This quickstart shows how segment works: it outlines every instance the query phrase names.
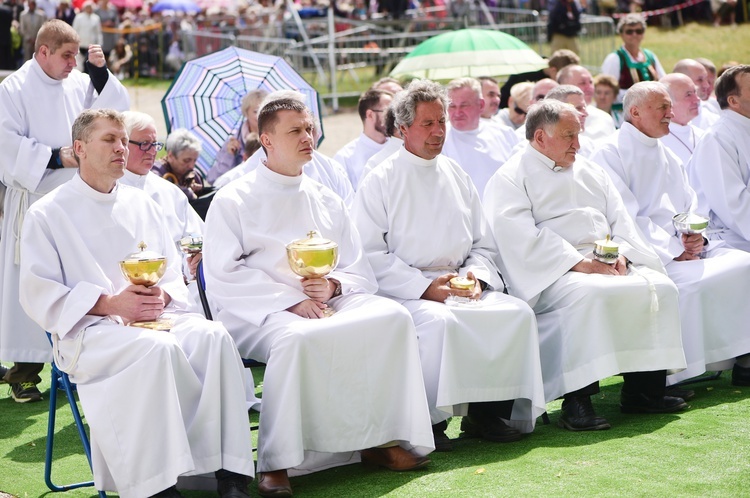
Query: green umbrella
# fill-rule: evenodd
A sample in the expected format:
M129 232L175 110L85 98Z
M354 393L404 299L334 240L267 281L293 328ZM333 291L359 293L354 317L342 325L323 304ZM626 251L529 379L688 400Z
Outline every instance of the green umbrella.
M399 78L408 77L428 78L434 80L450 80L461 77L500 76L533 71L545 68L549 65L533 50L518 38L499 31L476 29L463 29L438 35L419 44L391 71L390 76Z

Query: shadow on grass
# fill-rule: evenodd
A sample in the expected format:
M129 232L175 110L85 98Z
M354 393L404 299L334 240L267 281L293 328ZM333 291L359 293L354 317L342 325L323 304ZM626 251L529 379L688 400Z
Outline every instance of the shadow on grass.
M750 393L750 389L731 386L729 373L725 373L719 380L688 386L697 393L685 411L674 414L632 415L621 414L619 408L619 395L623 380L619 377L607 378L603 383L601 392L593 398L597 413L607 418L613 426L609 431L573 432L561 429L556 426L561 404L559 400L548 404L551 425L543 425L540 417L534 433L526 436L522 441L510 444L491 443L478 439L460 438L460 418L454 418L449 425L448 434L454 441L454 451L449 453L431 453L431 466L424 470L399 474L383 470L374 470L361 465L350 465L291 479L295 493L311 496L381 496L391 493L399 495L399 488L415 481L409 489L413 489L423 483L428 486L441 474L464 469L471 475L479 469L496 464L511 466L511 461L524 460L537 450L585 447L615 440L637 441L640 436L653 437L658 433L678 441L699 435L690 432L705 430L696 419L718 416L711 408L744 400Z

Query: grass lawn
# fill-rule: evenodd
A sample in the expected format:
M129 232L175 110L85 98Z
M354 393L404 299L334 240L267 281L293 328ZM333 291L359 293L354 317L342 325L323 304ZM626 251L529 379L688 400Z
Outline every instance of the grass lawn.
M397 496L402 497L590 496L657 497L731 497L750 496L750 424L750 388L731 387L728 371L717 381L695 385L697 395L687 410L679 414L647 416L621 415L618 409L620 377L607 378L594 402L599 413L609 419L613 427L610 431L574 434L554 426L559 414L560 401L548 404L552 425L538 425L535 432L516 444L494 444L475 439L457 439L453 453L432 454L432 464L424 471L397 473L355 465L346 466L292 479L295 496L316 498ZM39 497L48 492L43 480L47 402L19 406L4 392L0 398L0 408L4 416L0 431L0 490L21 497ZM58 426L53 481L71 482L90 478L67 404L60 402L58 406ZM96 496L90 488L68 492L59 496L82 497ZM449 437L458 438L460 418L450 423ZM216 496L208 492L184 492L187 498ZM256 384L261 385L262 370L256 369Z

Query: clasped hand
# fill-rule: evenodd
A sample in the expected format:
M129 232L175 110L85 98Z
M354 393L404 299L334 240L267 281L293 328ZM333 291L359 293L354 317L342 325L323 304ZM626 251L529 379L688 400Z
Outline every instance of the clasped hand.
M170 298L162 289L156 286L151 287L147 287L140 285L130 285L121 292L109 298L110 311L108 314L120 316L125 324L138 321L151 321L157 319L162 313Z
M624 256L620 255L614 264L603 263L597 260L585 258L572 267L571 270L572 271L590 274L617 275L627 275L627 261Z
M703 250L704 246L704 240L702 234L681 234L681 241L685 250L682 254L673 259L677 261L684 261L700 259L700 254Z
M338 284L333 279L319 278L304 278L301 280L302 290L309 298L288 308L286 310L305 318L322 318L324 315L323 311L329 306L326 304L332 297Z
M467 272L467 278L475 282L473 289L459 289L451 287L449 282L452 278L460 276L456 273L450 273L442 275L433 280L421 296L422 299L435 301L444 303L450 296L462 297L474 300L480 299L482 292L481 285L478 279L476 279L472 272Z

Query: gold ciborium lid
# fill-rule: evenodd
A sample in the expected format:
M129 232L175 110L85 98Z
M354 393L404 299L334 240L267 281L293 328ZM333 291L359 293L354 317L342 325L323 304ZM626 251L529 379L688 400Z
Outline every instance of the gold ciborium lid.
M132 284L137 285L152 286L157 284L165 273L167 265L166 257L153 251L146 251L147 245L143 242L138 243L139 251L132 253L119 262L119 265L122 273Z
M311 278L321 278L330 273L336 266L338 262L338 244L330 240L317 236L317 231L310 231L307 238L295 240L286 246L288 262L293 272L302 277Z

